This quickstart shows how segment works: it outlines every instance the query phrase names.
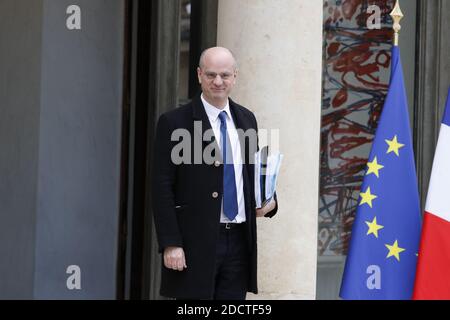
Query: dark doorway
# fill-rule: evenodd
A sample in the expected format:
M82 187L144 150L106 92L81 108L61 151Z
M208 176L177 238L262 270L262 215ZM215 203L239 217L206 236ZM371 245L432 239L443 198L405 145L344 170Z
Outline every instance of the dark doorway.
M195 71L200 54L203 49L216 44L217 22L217 0L176 0L172 1L154 0L127 0L127 14L126 33L128 40L125 60L127 66L124 105L124 132L123 136L122 189L121 241L119 247L119 281L118 299L162 299L159 295L160 271L160 257L157 251L157 245L152 216L150 188L154 131L159 115L189 100L198 90L197 83L192 81L191 73ZM187 69L183 77L180 77L180 69Z

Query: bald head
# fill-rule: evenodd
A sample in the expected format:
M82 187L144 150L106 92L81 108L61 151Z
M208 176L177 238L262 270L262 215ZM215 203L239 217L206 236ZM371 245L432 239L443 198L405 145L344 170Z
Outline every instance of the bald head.
M220 109L226 106L228 102L228 97L236 82L237 72L238 74L236 60L230 50L222 47L214 47L206 50L202 53L197 70L198 79L201 86L204 99L212 105Z
M233 64L234 69L237 69L237 62L233 54L229 49L222 47L213 47L207 49L203 51L200 57L199 63L199 67L203 69L208 62L212 60L220 59L222 61L227 61Z

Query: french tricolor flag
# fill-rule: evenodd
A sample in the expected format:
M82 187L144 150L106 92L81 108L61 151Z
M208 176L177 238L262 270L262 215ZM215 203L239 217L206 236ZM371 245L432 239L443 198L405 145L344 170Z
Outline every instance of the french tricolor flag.
M435 155L428 193L424 216L420 247L419 252L413 299L450 299L450 90L443 119Z

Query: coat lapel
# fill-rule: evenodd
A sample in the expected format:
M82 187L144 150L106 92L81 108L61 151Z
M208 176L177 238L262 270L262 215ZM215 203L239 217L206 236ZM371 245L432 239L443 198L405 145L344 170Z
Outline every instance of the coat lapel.
M201 149L203 153L204 148L212 143L214 150L220 150L214 135L209 119L207 115L199 94L192 100L193 111L194 129L193 128L194 134L194 139L201 139L203 148ZM216 153L212 153L215 160L222 161L221 154L220 152ZM210 140L204 139L205 134L208 130L212 135Z
M251 128L251 124L242 112L238 107L237 105L233 100L229 99L230 103L230 108L232 115L234 121L237 129L241 129L245 131Z
M206 131L208 130L212 130L212 128L202 103L199 95L198 95L192 100L193 112L193 117L194 121L201 121L201 129L199 125L194 125L194 129L195 133L200 135L202 139L203 143L209 143L204 141L203 142L203 137Z
M230 99L230 108L235 125L238 130L242 130L244 133L248 130L253 130L251 129L257 130L253 126L251 119L246 116L235 102ZM251 140L242 135L239 135L240 142L244 163L249 164L251 155L249 151L253 149L250 147Z

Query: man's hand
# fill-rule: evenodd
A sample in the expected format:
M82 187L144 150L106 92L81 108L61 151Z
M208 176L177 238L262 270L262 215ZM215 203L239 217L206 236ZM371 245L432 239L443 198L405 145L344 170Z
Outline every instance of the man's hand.
M256 210L256 216L259 217L264 217L266 214L275 209L276 205L276 203L274 199L272 198L264 207L257 209Z
M185 267L186 268L187 268L184 251L183 248L179 247L167 247L164 251L164 264L166 268L171 269L177 271L183 271Z

